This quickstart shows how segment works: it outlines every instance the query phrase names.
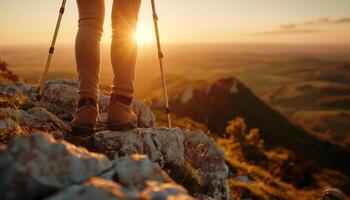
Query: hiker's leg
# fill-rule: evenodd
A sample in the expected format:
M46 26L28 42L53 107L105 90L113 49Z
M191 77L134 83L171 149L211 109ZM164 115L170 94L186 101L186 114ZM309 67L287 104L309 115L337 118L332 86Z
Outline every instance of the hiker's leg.
M111 52L111 57L114 75L111 99L110 101L107 120L108 120L109 128L116 131L122 131L131 129L135 127L136 117L131 108L131 104L134 90L134 79L137 51L137 45L134 36L136 30L138 14L141 1L139 0L114 0L112 14L112 31L113 29Z
M77 69L80 83L79 90L80 99L72 121L71 120L72 131L72 135L91 134L95 129L99 112L98 105L99 83L100 61L100 42L103 30L104 12L104 0L77 0L77 3L79 11L79 27L76 39L75 49Z
M98 99L99 87L100 58L100 42L103 30L103 26L105 10L104 0L77 0L77 3L79 11L79 27L76 39L75 49L77 69L79 77L80 82L79 93L81 98L90 97L94 98L96 100Z
M137 53L137 44L134 36L136 29L139 11L141 0L114 0L113 4L112 15L112 35L111 58L113 68L114 76L112 91L113 94L121 95L127 97L132 97L134 90L134 78L136 61Z

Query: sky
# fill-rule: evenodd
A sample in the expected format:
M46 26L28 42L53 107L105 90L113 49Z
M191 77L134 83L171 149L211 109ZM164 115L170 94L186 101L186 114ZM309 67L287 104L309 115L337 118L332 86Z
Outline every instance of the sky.
M159 23L162 41L168 43L250 43L317 44L350 44L350 0L190 0L156 0L159 18ZM61 0L0 0L0 45L49 44L52 36L57 18ZM78 15L75 0L68 0L66 11L62 23L58 43L63 44L73 44L77 28ZM138 39L143 43L152 42L154 37L150 0L143 0L140 12ZM111 33L110 16L112 0L106 0L106 18L102 43L109 43Z

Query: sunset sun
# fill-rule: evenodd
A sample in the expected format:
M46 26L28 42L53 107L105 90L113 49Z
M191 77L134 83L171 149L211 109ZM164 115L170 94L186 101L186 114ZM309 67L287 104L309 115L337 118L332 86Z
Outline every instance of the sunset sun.
M138 25L137 30L134 37L135 37L136 41L140 44L150 43L153 40L154 34L151 27L144 23L140 22Z

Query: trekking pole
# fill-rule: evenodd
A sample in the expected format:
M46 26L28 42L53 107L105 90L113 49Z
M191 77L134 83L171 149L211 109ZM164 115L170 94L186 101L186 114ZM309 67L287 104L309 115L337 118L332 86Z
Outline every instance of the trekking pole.
M168 121L168 127L170 128L172 127L171 120L171 110L169 104L168 94L166 82L163 65L163 61L164 55L162 52L161 46L160 39L158 24L158 17L156 12L155 1L156 0L151 0L153 16L154 25L155 29L156 39L157 41L158 55L160 67L162 82L164 98L165 102L165 107L166 105L165 111L167 115Z
M38 106L40 106L44 90L44 85L48 72L49 68L52 58L54 51L57 38L62 19L65 9L66 1L68 0L63 0L62 3L61 7L59 11L59 16L57 21L55 30L54 34L49 50L49 54L47 60L45 69L41 78L40 77L39 86L39 91L37 96L36 99L38 103Z

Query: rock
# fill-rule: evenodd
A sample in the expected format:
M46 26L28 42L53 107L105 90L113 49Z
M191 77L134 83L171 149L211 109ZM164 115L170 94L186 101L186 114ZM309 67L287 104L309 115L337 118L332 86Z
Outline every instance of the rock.
M44 88L44 93L42 99L42 105L48 110L52 113L56 115L60 120L70 121L76 108L77 104L79 100L79 95L77 91L79 86L79 82L74 80L53 80L45 83ZM9 83L7 84L0 84L0 96L7 98L20 96L24 96L28 97L29 101L28 102L35 105L38 92L38 87L30 87L29 85L17 83ZM143 101L134 98L133 105L133 109L138 118L138 127L146 128L153 127L156 125L155 115ZM99 97L100 117L98 122L105 123L108 110L109 96L105 95L104 91L101 90Z
M156 120L155 116L151 110L143 101L136 99L134 99L133 104L133 110L135 113L137 117L137 126L140 128L146 128L155 127L156 125ZM99 122L104 124L107 120L107 115L108 107L109 97L108 97L104 95L100 95L100 101L99 105L101 110L100 109Z
M169 162L181 165L184 163L184 159L183 155L184 149L183 143L184 139L181 130L177 128L171 130L162 128L140 128L129 131L123 132L111 132L109 131L97 133L95 136L95 141L96 147L99 151L104 153L112 158L117 158L121 156L130 155L135 153L148 155L151 160L158 163L163 167L165 162Z
M27 111L13 109L9 108L0 108L0 119L1 129L12 128L23 125L31 125L36 123L34 116L31 115L26 112Z
M133 109L138 119L138 127L142 128L146 128L155 127L156 125L156 119L154 114L148 106L143 101L136 99L134 99L133 104Z
M118 160L114 168L112 169L106 174L103 177L111 179L119 183L124 187L126 187L129 189L136 189L140 190L144 189L149 181L160 183L174 183L165 172L161 170L161 168L155 163L149 160L147 156L134 154L135 155L128 156L118 159Z
M143 176L143 179L135 176L140 171L134 171L133 174L129 174L130 171L126 169L141 166L134 161L140 160L149 164L142 164L142 168L146 167L147 171L152 172L147 169L155 165L146 158L147 157L135 155L134 158L126 157L126 160L121 161L123 166L127 171L119 171L124 175L131 175L131 177L125 177L124 181L133 180L138 180L142 181L144 186L140 187L140 190L129 186L139 182L129 182L126 187L114 181L108 180L98 177L92 177L87 181L80 185L74 185L69 187L65 190L47 199L48 200L76 199L93 200L97 199L116 200L139 199L140 200L151 200L155 199L160 200L174 199L183 200L193 200L194 198L188 195L187 191L182 187L174 183L162 183L162 181L152 181L155 175L159 176L158 172L159 168L151 177L147 176ZM146 171L141 169L142 170L141 174Z
M26 126L30 126L37 129L47 131L59 131L66 132L70 130L70 127L53 114L49 112L45 109L40 107L36 107L28 110L27 113L33 116L35 120L36 124L31 124L25 123Z
M320 198L320 199L327 200L346 200L347 198L346 196L340 189L331 187L326 187L323 192Z
M69 80L52 80L54 81L49 81L45 83L44 88L44 93L42 98L42 102L45 108L51 111L61 119L67 119L71 118L74 111L78 102L79 98L77 91L79 85L79 81ZM32 93L32 97L36 97L37 93Z
M207 195L211 196L215 199L230 199L231 197L226 179L228 176L228 168L225 162L225 155L223 151L217 146L213 138L207 136L203 131L199 131L191 132L188 131L184 133L185 142L184 140L185 157L188 162L196 169L201 177L204 184L208 191Z
M104 155L94 154L63 141L57 141L51 136L47 134L37 134L27 137L20 137L10 142L8 146L0 146L0 199L13 199L24 198L28 199L45 198L55 192L59 192L52 199L64 198L73 199L81 197L88 199L110 198L125 199L192 199L184 188L175 184L161 168L165 169L173 177L180 179L187 179L176 176L177 169L185 169L186 173L180 173L192 178L190 183L199 185L201 199L231 199L226 179L228 174L224 153L219 149L214 140L201 131L185 132L179 129L151 128L156 125L155 116L143 101L135 99L133 103L133 109L138 118L138 126L143 128L122 132L104 131L90 137L92 149L103 153L116 161L109 161ZM69 129L68 122L71 118L79 98L77 91L79 83L75 81L56 80L45 83L45 90L42 102L43 108L36 107L26 110L16 110L8 108L0 108L0 129L20 127L31 129L49 132L57 138L61 138ZM10 84L6 85L0 85L0 89L5 88L0 96L6 94L5 98L24 95L34 102L37 92L37 88L21 84ZM108 110L109 97L101 91L99 99L100 113L99 122L105 122ZM148 157L133 154L144 154ZM188 189L192 187L184 184ZM116 195L121 194L125 196Z
M136 155L126 156L118 160L114 168L110 170L105 174L102 177L106 179L112 179L123 187L128 197L135 199L143 199L147 200L156 199L164 199L164 200L173 198L176 199L185 199L183 200L191 199L195 199L188 195L188 192L181 186L176 184L157 164L150 161L147 156L143 155Z
M7 83L5 84L0 84L0 97L7 97L11 98L12 97L16 97L24 95L28 95L30 91L30 86L26 84L20 83Z
M103 92L105 91L101 91L99 95L99 105L100 113L107 113L108 111L108 107L110 99L110 95L109 97L108 95Z
M14 129L18 127L18 125L14 120L10 119L3 119L5 120L0 120L0 130L3 129Z
M13 128L17 126L44 131L57 132L61 132L65 133L65 132L69 131L70 127L58 118L53 114L49 112L45 109L40 107L36 107L30 109L27 111L11 109L12 108L0 108L0 129Z
M112 167L113 163L107 159L104 155L100 154L90 153L86 149L80 148L63 141L56 141L51 135L42 133L24 137L18 137L11 141L7 147L2 147L0 151L0 164L1 168L0 175L0 196L6 199L32 199L46 196L51 193L72 184L81 182L91 177L99 174Z
M79 82L72 80L53 80L45 83L44 93L42 101L45 108L49 110L55 114L59 118L63 120L70 120L76 108L76 106L79 100L79 95L77 91L79 86ZM145 128L152 127L156 125L155 115L143 101L136 99L133 102L133 109L138 118L138 126ZM108 111L109 96L105 95L104 91L102 89L99 96L99 101L100 115L99 122L106 122L106 115ZM31 97L32 101L34 101L37 94L37 88L33 88L29 96Z
M8 146L0 145L0 195L1 199L47 199L51 200L66 199L138 199L142 200L155 199L193 199L184 188L177 184L155 163L149 160L147 156L143 155L136 155L126 156L117 160L117 162L109 161L104 155L92 153L84 149L62 141L56 141L51 135L42 133L24 137L18 137L10 142Z
M99 199L108 200L118 200L127 199L126 195L125 195L122 187L116 183L112 181L96 177L93 177L81 185L74 185L61 192L56 195L49 198L46 200L58 200L69 199L94 200Z
M153 199L160 200L166 200L170 199L183 200L194 200L194 198L188 195L186 190L182 187L181 186L168 183L169 184L161 184L154 182L149 182L147 187L141 194L141 199L150 200L155 200Z
M207 191L205 195L218 199L229 199L231 198L226 179L228 175L228 169L225 163L225 157L224 153L216 144L214 140L201 131L189 132L184 132L177 128L173 129L155 128L140 129L142 128L124 132L112 132L108 131L95 134L95 143L99 151L104 153L110 157L116 159L123 156L137 153L149 155L150 160L158 163L162 168L167 163L175 164L179 166L183 166L185 161L191 164L194 170L196 170L202 181L203 188Z
M198 194L200 195L198 195L195 197L201 200L216 200L214 199L213 198L206 195Z

